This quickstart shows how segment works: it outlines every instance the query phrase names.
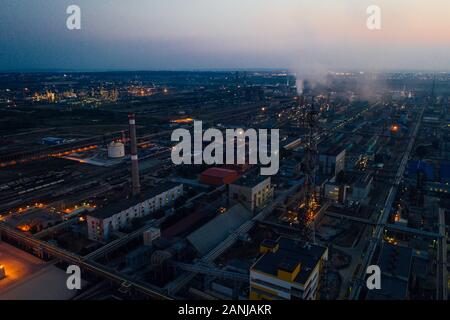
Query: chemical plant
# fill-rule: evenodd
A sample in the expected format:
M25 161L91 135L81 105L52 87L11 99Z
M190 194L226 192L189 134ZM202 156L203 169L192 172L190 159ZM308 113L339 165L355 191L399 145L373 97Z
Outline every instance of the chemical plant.
M448 299L447 255L450 167L450 108L449 74L400 74L329 73L325 82L313 86L285 71L271 72L190 72L105 73L96 77L82 73L60 75L29 75L26 92L16 75L3 76L0 88L1 137L3 142L0 152L0 299L118 299L207 299L272 300L395 299ZM203 120L203 129L280 129L279 171L274 175L262 175L258 164L175 165L171 159L173 130L180 128L191 131L196 120ZM65 287L66 270L69 265L80 266L82 273L82 289L73 291ZM369 290L366 285L367 267L380 265L382 286L381 290ZM366 95L358 85L367 81L378 81L387 85Z

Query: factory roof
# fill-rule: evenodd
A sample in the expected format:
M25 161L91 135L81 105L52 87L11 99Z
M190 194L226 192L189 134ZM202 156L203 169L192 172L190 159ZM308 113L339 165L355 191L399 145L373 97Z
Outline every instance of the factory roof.
M110 217L114 215L137 205L158 195L174 188L183 184L179 183L170 182L166 182L142 191L140 195L136 197L131 197L115 202L109 204L92 212L90 215L91 216L102 219Z
M203 206L197 209L193 212L182 218L172 225L161 231L162 236L169 239L183 234L192 232L196 226L201 225L201 222L204 221L214 215L218 210L219 206L213 202Z
M219 168L213 167L215 168L209 168L202 172L199 177L200 182L204 184L212 185L216 185L229 184L239 178L239 173L235 170L227 169L223 168Z
M440 165L440 174L441 182L448 182L450 179L450 163L448 162L442 162Z
M435 180L435 173L434 164L428 161L415 160L411 160L408 162L407 173L409 175L413 175L417 173L418 171L422 171L425 175L428 180L433 181Z
M377 290L370 290L367 295L367 300L402 300L407 298L408 283L400 279L382 275L381 278L381 289Z
M244 186L247 187L251 187L251 188L256 186L267 179L270 179L270 176L264 176L259 174L259 172L255 174L256 170L252 172L244 175L232 183L234 185Z
M207 253L227 238L227 237L244 223L251 219L252 215L250 211L240 204L236 204L223 213L219 215L192 233L187 237L188 241L193 245L198 252L202 255Z
M220 178L224 178L231 175L236 175L236 171L234 170L221 168L217 168L213 167L215 168L208 168L200 174L205 175Z
M300 271L293 281L299 284L304 284L310 276L312 272L319 262L324 254L327 250L327 248L322 246L297 241L287 238L281 237L276 241L280 244L278 250L274 251L270 251L265 254L253 265L252 270L262 272L277 277L279 268L280 269L290 272L300 263Z
M407 247L398 246L385 242L384 241L380 256L378 264L383 274L391 276L402 279L407 281L409 278L412 261L412 249Z
M382 274L381 277L381 281L382 285L380 290L370 290L366 299L373 300L398 299L396 300L406 299L408 295L408 291L409 277L412 266L413 252L411 248L398 246L385 242L383 244L378 262Z

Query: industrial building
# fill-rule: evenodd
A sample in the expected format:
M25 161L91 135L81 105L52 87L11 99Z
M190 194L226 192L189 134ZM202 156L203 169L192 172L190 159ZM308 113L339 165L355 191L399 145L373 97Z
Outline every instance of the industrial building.
M248 208L252 212L265 206L269 200L273 197L273 188L271 185L271 176L264 176L253 174L245 175L229 185L229 199L231 204L241 203Z
M233 182L239 178L237 171L229 169L219 168L209 168L200 174L199 178L200 182L206 184L219 186L217 185L229 184Z
M450 162L446 161L438 160L433 161L429 160L412 160L407 163L409 164L405 173L405 178L412 184L410 185L418 186L424 190L434 193L446 194L450 193L450 188L449 184L450 180Z
M291 300L295 299L306 300L315 300L319 298L320 285L324 264L328 259L328 249L322 246L298 241L288 238L280 237L277 241L269 240L264 240L259 248L262 255L250 269L250 300Z
M352 172L346 172L339 177L334 176L325 183L324 188L324 197L336 203L344 204L351 203L359 203L366 202L370 199L369 194L373 186L373 174L369 172L364 173Z
M339 147L330 147L319 153L319 169L322 174L331 175L333 176L344 170L345 166L345 160L346 152L345 148Z
M133 219L146 216L160 209L173 205L174 201L180 197L183 193L183 184L168 182L149 189L148 192L142 192L138 197L134 197L106 206L95 211L87 216L88 235L91 240L100 241L107 241L113 231L126 227Z
M2 241L63 268L68 264L81 264L83 278L90 283L79 292L54 291L58 298L94 299L110 297L121 299L318 299L322 300L371 299L442 299L447 296L448 195L450 178L450 137L448 96L434 108L426 96L427 86L413 84L425 74L410 82L414 100L393 102L387 96L406 80L391 73L383 82L396 84L380 91L378 97L367 101L358 99L358 83L366 76L359 74L329 75L329 86L303 86L303 94L286 95L295 79L284 72L249 72L248 76L236 77L228 72L123 73L115 75L70 74L72 88L63 83L54 88L58 105L25 104L28 111L39 112L43 108L56 108L59 115L17 130L11 125L4 130L5 146L1 149L0 210L0 233ZM208 128L280 128L279 172L271 176L261 176L258 164L175 165L171 158L171 132L176 128L192 129L192 119L202 119ZM34 277L34 265L15 263L1 246L0 281L0 298L16 296L17 290L2 291L20 270L23 297L33 297L28 281L38 288L45 288L50 281L64 285L65 269L56 277ZM382 291L369 291L365 285L367 265L378 264L382 270ZM64 103L63 92L73 89L79 97ZM47 79L30 75L37 89ZM251 88L259 87L264 94L258 101ZM118 99L108 97L112 89L121 93ZM84 112L64 112L77 108ZM31 266L28 274L21 266Z
M377 261L381 271L381 283L382 285L380 290L371 290L368 292L367 299L372 300L385 300L387 299L402 300L408 299L408 293L413 257L413 251L411 248L394 245L387 242L383 242L379 260Z

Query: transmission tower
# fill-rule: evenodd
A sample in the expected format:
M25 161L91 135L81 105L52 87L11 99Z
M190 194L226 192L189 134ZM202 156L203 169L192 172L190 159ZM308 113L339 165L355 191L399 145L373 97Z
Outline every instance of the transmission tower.
M306 105L305 122L308 129L306 140L306 158L304 162L303 171L305 175L305 182L304 186L305 194L305 205L298 219L302 237L306 238L309 241L315 242L314 211L316 206L317 206L315 194L316 182L317 157L318 157L316 136L317 128L318 111L315 108L314 96L312 96L311 103Z

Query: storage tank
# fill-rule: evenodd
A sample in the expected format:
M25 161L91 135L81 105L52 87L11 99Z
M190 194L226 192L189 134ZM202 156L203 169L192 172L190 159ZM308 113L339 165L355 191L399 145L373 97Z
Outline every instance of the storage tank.
M108 145L108 157L111 158L120 158L125 156L125 148L123 143L114 141Z

